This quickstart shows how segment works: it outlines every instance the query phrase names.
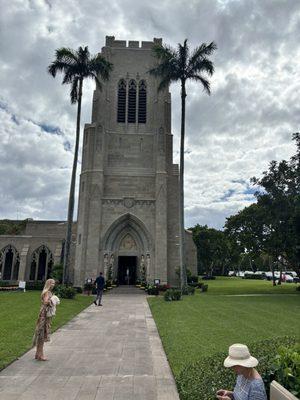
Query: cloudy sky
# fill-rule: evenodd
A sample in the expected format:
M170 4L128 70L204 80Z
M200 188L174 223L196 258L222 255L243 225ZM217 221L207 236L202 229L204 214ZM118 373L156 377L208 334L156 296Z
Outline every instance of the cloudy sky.
M300 0L154 0L150 1L128 0L43 0L0 0L1 13L0 22L0 188L0 218L65 219L73 154L76 107L70 105L68 88L61 85L61 78L54 79L47 74L46 67L53 60L55 49L62 46L74 48L87 45L92 53L100 52L107 34L126 40L151 40L155 37L162 37L164 42L174 46L188 37L191 47L214 40L219 48L213 58L216 71L212 79L212 93L210 97L203 93L200 86L192 84L188 85L187 110L186 179L186 226L198 223L221 228L227 217L255 201L249 179L267 169L270 159L288 159L295 151L290 134L299 130L300 106ZM174 160L178 161L180 117L180 99L178 86L171 86L173 104ZM82 122L90 122L93 83L87 83L84 88Z

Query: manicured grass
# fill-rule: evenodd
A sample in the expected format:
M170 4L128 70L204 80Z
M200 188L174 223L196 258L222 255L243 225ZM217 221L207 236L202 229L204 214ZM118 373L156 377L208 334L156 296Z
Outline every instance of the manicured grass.
M5 366L29 349L30 349L40 306L40 291L29 291L25 293L19 292L0 293L0 370ZM94 298L81 295L77 295L74 300L62 299L60 304L57 308L57 315L54 317L52 325L52 332L57 329L71 319L90 304Z
M171 302L165 302L162 297L149 298L149 303L163 343L164 348L175 376L178 376L179 372L185 365L220 351L227 351L229 345L236 343L249 343L273 337L289 335L300 336L300 294L291 295L277 294L266 296L232 297L219 294L220 290L216 289L222 282L217 280L209 285L210 293L197 293L193 296L184 296L183 301ZM222 289L228 294L239 293L240 289L234 286L230 289L232 280L228 285L227 289ZM218 295L212 295L214 290ZM262 289L262 282L258 282ZM282 287L280 290L289 290ZM223 287L227 283L223 281ZM293 293L297 293L294 288Z
M211 295L228 294L258 294L256 293L265 294L286 294L290 293L294 295L297 285L293 283L282 283L281 285L273 286L271 281L262 280L258 280L244 279L236 277L217 277L216 280L201 281L208 285L208 290L207 294Z

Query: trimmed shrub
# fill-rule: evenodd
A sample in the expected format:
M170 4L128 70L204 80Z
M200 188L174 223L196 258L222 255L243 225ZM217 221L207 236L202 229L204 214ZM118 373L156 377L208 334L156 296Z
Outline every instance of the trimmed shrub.
M29 281L27 282L26 283L26 290L37 290L42 291L44 287L44 285L45 283L41 281Z
M73 299L76 295L77 292L75 288L71 286L60 285L56 285L53 290L53 291L58 297L68 299Z
M243 279L249 279L260 280L264 279L265 275L261 274L247 273L245 273Z
M208 288L208 286L206 283L204 286L204 283L201 287L201 292L207 292Z
M88 294L90 294L93 290L95 287L93 283L85 283L84 286L83 290Z
M146 290L148 295L158 295L159 293L159 289L158 287L153 285L149 285Z
M82 287L74 287L74 288L78 294L82 294L83 292L83 291Z
M176 380L181 400L212 400L216 398L216 390L223 389L233 390L236 379L236 376L231 369L224 368L223 363L228 354L227 352L221 352L208 357L204 358L194 363L188 364L183 368ZM288 347L294 346L297 340L293 337L280 337L256 342L249 345L250 352L259 360L258 370L264 380L267 392L269 391L269 375L270 368L276 358L277 350L280 345L284 345Z
M178 289L168 289L164 294L164 300L167 301L177 301L181 300L181 291Z
M9 287L18 286L18 281L6 281L0 280L0 287Z
M182 291L182 295L193 295L195 292L195 287L189 286L190 285L183 287Z
M198 283L198 276L194 276L192 275L188 277L187 276L187 280L188 284L194 283Z

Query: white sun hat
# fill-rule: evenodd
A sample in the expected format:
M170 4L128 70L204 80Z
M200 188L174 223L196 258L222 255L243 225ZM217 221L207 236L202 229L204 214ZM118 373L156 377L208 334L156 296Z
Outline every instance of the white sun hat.
M251 355L247 346L243 344L234 344L229 347L229 354L227 358L225 359L224 364L225 367L242 366L250 368L258 365L258 361L255 357L251 356Z

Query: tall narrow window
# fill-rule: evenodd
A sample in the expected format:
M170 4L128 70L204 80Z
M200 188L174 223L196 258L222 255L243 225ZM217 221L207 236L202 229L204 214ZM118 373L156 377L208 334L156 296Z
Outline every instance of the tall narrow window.
M138 123L146 123L146 109L147 99L146 84L144 80L141 80L139 84L139 91L138 110Z
M125 123L126 105L126 83L124 79L123 79L119 81L118 88L118 101L117 118L117 122L121 123Z
M136 121L136 82L133 80L132 79L129 83L128 98L128 123L135 123Z

